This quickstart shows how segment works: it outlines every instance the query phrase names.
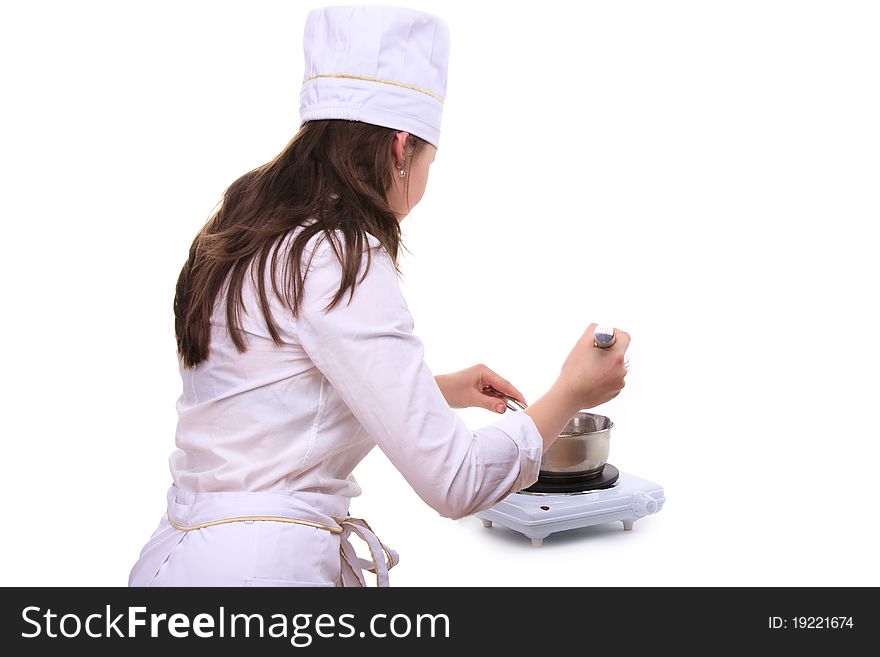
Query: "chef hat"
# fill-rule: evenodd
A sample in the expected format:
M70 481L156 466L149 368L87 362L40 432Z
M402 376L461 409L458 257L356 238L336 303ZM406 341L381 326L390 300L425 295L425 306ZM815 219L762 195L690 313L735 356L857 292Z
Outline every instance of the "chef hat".
M359 6L355 7L328 7L312 10L307 17L304 35L305 71L300 104L301 123L321 119L341 119L359 121L408 132L438 146L443 102L446 91L449 50L449 29L441 19L425 13L397 7Z

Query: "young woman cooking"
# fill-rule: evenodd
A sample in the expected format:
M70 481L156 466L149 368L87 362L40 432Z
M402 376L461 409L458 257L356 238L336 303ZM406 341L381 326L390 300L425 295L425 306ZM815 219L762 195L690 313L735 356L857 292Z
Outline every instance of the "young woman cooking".
M472 432L452 409L479 406L504 414L505 403L486 386L526 403L516 387L483 365L436 377L428 367L396 274L402 221L422 197L438 144L449 50L448 27L438 18L411 10L386 7L332 7L313 10L307 17L304 42L306 70L301 92L301 127L283 151L268 163L242 176L226 190L221 206L196 236L177 282L174 310L182 389L166 511L130 573L131 586L364 586L364 570L375 572L379 585L388 585L388 571L398 555L380 542L365 521L348 516L349 501L361 491L351 471L377 444L421 498L441 515L459 519L537 481L541 455L577 411L611 400L624 387L624 354L630 337L621 330L612 349L596 349L592 323L571 350L550 390L522 412L505 414L493 424ZM353 532L368 543L371 560L359 559L348 539Z

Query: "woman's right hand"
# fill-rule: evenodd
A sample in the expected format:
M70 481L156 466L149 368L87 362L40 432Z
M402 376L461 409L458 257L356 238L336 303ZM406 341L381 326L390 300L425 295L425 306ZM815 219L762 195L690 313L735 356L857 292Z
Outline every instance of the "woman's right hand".
M620 329L614 328L616 340L613 346L607 349L597 348L594 344L594 334L597 324L592 323L576 343L563 364L556 385L570 395L573 405L579 408L592 408L608 401L618 395L625 385L625 378L627 371L624 365L624 354L631 340L630 335Z
M564 427L580 410L597 406L617 396L625 385L624 379L627 373L624 363L624 354L630 342L629 334L615 328L616 341L610 349L597 348L594 344L596 324L592 323L575 345L564 362L559 377L548 392L522 411L531 417L543 440L545 453L555 441Z

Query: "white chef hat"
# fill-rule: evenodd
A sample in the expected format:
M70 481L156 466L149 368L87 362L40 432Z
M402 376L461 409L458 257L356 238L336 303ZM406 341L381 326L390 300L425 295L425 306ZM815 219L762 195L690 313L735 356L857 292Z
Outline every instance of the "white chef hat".
M449 29L442 20L432 15L404 8L375 6L327 7L312 10L308 15L304 35L305 72L300 101L301 124L317 119L342 119L359 121L408 132L438 147L443 100L446 93L449 50Z

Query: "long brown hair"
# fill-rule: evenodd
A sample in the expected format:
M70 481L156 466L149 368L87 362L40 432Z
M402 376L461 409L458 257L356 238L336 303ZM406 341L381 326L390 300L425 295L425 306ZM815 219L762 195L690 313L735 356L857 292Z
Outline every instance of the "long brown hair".
M271 252L271 268L275 270L281 238L299 225L305 226L292 241L285 268L283 297L277 288L275 276L271 276L273 292L289 306L295 318L299 314L304 278L300 266L304 248L310 239L321 232L328 239L342 267L341 286L326 309L334 307L348 290L353 294L363 253L367 251L367 270L370 259L366 234L375 236L396 264L402 236L399 221L388 205L386 190L390 189L395 162L392 147L397 131L361 122L341 120L319 120L305 123L280 154L271 161L241 176L226 189L220 206L195 237L177 282L173 306L178 353L186 367L194 367L209 357L210 321L217 296L228 279L225 319L237 351L246 352L240 321L243 279L252 261L258 257L258 271L263 273ZM281 337L269 305L263 275L256 276L262 313L274 343L281 345ZM410 163L428 143L410 134L405 157ZM344 245L337 244L336 231L342 233Z

